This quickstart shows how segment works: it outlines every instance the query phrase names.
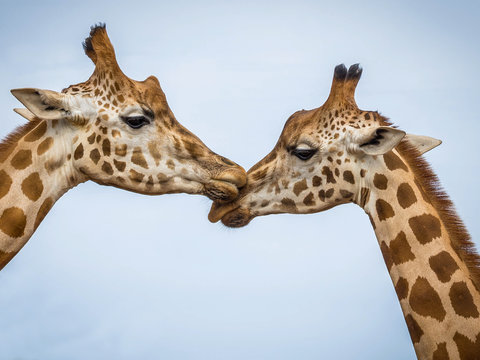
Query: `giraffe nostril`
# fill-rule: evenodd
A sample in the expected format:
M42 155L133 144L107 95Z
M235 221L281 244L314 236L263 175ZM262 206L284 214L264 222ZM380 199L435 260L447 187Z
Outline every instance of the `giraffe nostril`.
M219 155L220 160L225 164L231 166L239 166L230 160L224 157L220 156Z

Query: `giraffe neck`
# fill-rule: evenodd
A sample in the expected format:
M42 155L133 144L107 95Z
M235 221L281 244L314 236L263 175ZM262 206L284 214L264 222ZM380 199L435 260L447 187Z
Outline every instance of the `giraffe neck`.
M73 130L66 124L57 121L49 122L37 120L24 126L8 137L4 143L0 145L0 270L4 267L26 243L53 205L67 190L85 180L73 168L71 160L72 155L69 150L73 139Z
M401 157L392 152L384 156L385 164L383 171L368 170L365 180L365 186L361 192L363 199L357 201L369 215L390 275L396 291L418 359L478 359L480 355L480 293L473 282L472 269L468 267L464 256L453 248L455 243L452 232L433 194L426 191L418 174L408 161L402 161ZM456 225L463 226L459 219Z

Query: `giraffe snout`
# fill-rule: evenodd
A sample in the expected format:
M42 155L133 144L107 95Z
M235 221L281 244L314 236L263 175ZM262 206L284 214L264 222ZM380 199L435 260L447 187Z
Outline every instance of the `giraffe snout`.
M238 197L239 191L247 182L247 175L245 170L241 166L231 163L234 165L223 166L215 172L215 175L211 177L211 179L205 186L205 193L210 199L224 203L232 201Z

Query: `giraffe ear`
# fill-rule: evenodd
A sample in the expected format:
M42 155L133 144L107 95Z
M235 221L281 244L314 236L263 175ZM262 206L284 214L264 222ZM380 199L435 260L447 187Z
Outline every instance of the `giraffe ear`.
M35 116L47 120L57 120L62 119L68 116L69 112L65 105L65 94L58 93L50 90L42 90L34 88L23 88L21 89L14 89L10 92ZM21 112L20 115L24 116Z
M33 121L36 117L32 112L25 108L13 108L14 112L15 112L29 121Z
M417 149L420 153L421 154L423 154L440 145L442 142L441 140L426 136L410 134L405 135L405 139L409 141L411 145Z
M355 142L358 147L358 149L368 155L381 155L390 151L399 144L406 134L404 131L385 126L374 128L370 128L363 130L357 138Z

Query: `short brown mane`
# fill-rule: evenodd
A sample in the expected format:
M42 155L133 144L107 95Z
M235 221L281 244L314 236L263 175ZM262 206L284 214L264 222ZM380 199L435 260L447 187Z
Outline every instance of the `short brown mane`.
M36 118L29 122L18 127L12 132L6 136L2 142L0 142L0 163L6 160L6 159L13 150L17 142L24 136L36 127L42 120Z
M413 171L415 177L420 184L433 205L437 210L442 221L450 237L452 246L460 258L466 265L471 275L471 278L477 290L480 292L480 257L463 222L457 213L454 205L447 194L444 190L437 176L433 171L430 165L417 150L408 141L404 140L395 148ZM382 119L384 124L388 126L392 125L386 119Z

